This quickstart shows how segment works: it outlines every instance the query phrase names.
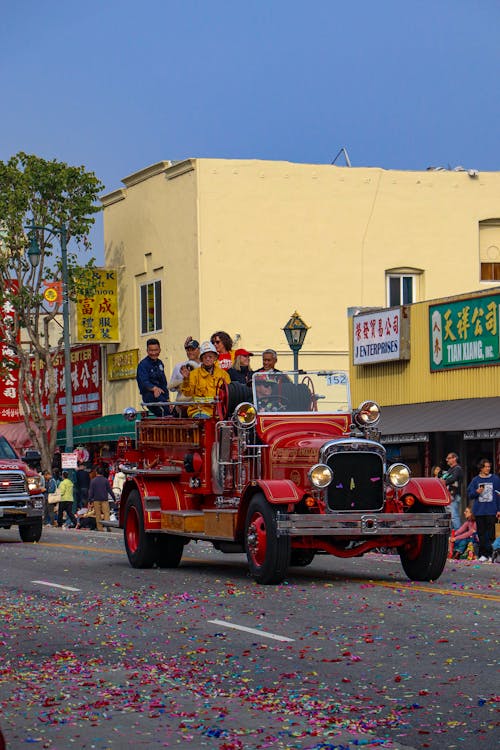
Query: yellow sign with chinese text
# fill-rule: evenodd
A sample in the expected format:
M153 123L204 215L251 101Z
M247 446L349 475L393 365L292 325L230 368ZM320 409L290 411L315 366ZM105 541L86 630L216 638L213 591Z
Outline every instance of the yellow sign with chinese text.
M87 296L80 296L76 302L77 324L77 341L83 343L119 343L118 297L117 290L117 269L103 268L96 268L91 271L92 294Z
M135 378L139 359L139 349L123 351L112 353L107 355L107 366L108 380L119 380Z

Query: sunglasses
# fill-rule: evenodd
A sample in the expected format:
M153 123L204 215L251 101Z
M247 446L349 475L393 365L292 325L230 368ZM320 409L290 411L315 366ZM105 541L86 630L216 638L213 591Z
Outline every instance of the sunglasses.
M212 343L216 344L220 344L221 342L221 340L219 339L214 339Z

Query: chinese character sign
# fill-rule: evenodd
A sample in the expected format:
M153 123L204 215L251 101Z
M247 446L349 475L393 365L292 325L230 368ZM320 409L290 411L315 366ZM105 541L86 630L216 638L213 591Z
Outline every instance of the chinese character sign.
M0 303L0 349L1 365L0 388L0 422L18 421L22 419L18 401L18 361L14 349L4 342L10 338L7 329L11 329L14 324L15 310L11 302L4 298ZM17 291L17 280L12 280L9 285L13 291Z
M466 299L446 304L429 306L430 366L432 372L452 368L500 363L499 326L500 294Z
M79 342L94 343L119 343L118 299L117 290L117 274L116 269L97 268L92 270L93 296L80 296L76 301L77 323L77 338Z
M74 415L85 415L86 417L101 416L102 412L102 398L101 375L100 346L96 344L85 346L76 346L71 348L71 363L70 368L72 387L73 404L72 411ZM64 371L64 353L60 353L55 363L56 387L57 396L56 401L57 416L62 417L66 412L65 384ZM40 384L43 413L48 417L49 413L48 398L49 386L47 378L42 375Z
M139 349L135 349L113 353L107 355L107 362L108 380L112 381L116 380L131 379L136 377L137 368L139 361Z
M357 315L353 319L353 361L355 365L368 364L404 359L409 359L408 316L407 308L397 308L383 309Z

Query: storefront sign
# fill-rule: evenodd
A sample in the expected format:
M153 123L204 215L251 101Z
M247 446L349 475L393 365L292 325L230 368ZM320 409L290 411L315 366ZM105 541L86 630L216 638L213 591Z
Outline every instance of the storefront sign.
M499 327L500 294L489 296L475 297L429 307L430 365L431 372L454 368L493 364L500 364Z
M83 296L78 298L76 303L77 321L77 340L81 342L119 343L117 279L117 273L116 269L97 268L92 270L92 283L94 287L92 296Z
M489 439L495 439L500 438L500 429L481 429L477 430L470 430L463 433L464 440Z
M139 349L135 349L113 353L107 355L107 366L108 380L112 381L135 378L139 359Z
M425 442L429 441L429 433L407 433L405 434L399 434L383 435L381 438L381 442L384 444L395 444Z
M77 469L78 467L77 463L78 459L76 451L69 453L61 453L61 469Z
M353 361L355 365L371 364L390 361L410 359L409 328L409 307L399 307L395 308L382 309L353 316Z
M71 376L73 403L72 414L84 414L88 416L101 416L102 410L101 368L100 353L100 346L96 344L71 347L71 364L70 368ZM57 394L56 405L58 417L62 417L66 412L64 361L64 353L60 352L55 362L56 390ZM43 415L49 416L48 394L49 390L49 384L45 373L43 372L40 385Z

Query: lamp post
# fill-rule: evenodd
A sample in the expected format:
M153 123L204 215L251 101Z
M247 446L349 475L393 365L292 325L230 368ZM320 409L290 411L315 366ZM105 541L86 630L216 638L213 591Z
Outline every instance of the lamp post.
M297 372L299 368L298 365L298 354L304 342L309 327L300 316L296 310L283 328L289 346L293 354L293 369ZM295 380L297 383L298 378L297 374L294 375Z
M67 228L63 222L59 228L53 227L37 226L33 223L29 226L30 234L30 244L27 251L29 261L33 269L37 268L40 258L40 249L36 237L35 230L49 231L53 234L58 234L60 238L62 270L62 283L63 305L62 309L63 323L64 373L65 391L65 400L66 452L72 452L74 447L73 428L72 394L71 369L70 330L69 305L69 282L67 252Z

